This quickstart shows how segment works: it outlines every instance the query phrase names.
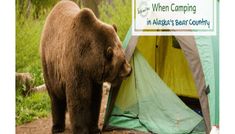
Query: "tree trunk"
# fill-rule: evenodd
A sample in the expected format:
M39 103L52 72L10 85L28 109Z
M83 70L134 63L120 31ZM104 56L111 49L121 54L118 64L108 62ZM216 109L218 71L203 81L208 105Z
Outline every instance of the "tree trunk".
M26 17L27 18L28 18L30 14L31 4L31 0L28 0L27 4Z
M25 96L29 94L30 91L33 86L33 79L31 74L29 73L16 73L16 90L21 88L22 91L21 93ZM23 86L24 89L22 89Z
M88 8L89 8L93 11L97 18L99 18L99 14L98 5L100 2L100 0L82 0L83 5Z
M21 16L23 14L24 8L24 0L19 0L19 15Z

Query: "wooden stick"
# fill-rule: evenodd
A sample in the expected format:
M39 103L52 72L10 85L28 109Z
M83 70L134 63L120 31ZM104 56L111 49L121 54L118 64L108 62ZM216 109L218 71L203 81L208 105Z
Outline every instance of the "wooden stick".
M44 83L43 85L38 86L31 89L33 92L39 92L46 91L46 87Z
M109 94L110 92L111 84L107 82L105 82L103 83L102 92L102 98L100 108L100 110L98 123L98 127L101 131L103 129L105 118L106 111L107 107Z

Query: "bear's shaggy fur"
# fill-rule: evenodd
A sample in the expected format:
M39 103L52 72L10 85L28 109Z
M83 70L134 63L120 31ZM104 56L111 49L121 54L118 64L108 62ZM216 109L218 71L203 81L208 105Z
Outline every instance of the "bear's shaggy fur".
M68 1L61 1L51 11L46 20L42 34L40 49L44 78L51 101L52 114L53 120L52 133L55 133L64 131L65 125L65 113L67 107L70 117L72 132L75 134L80 134L97 133L97 125L102 89L102 83L106 81L114 84L121 79L127 77L131 72L130 64L126 61L122 47L115 26L106 24L98 20L90 9L80 9L74 2Z

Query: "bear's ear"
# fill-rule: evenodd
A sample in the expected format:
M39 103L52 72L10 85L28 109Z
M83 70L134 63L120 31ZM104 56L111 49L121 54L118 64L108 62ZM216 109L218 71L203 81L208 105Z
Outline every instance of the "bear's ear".
M115 31L117 32L117 28L115 24L112 25Z
M111 60L113 56L113 49L110 47L108 47L106 51L105 55L108 60Z
M82 8L84 9L81 9L77 16L77 19L82 23L88 25L92 25L96 20L95 14L92 12L93 11L87 8Z

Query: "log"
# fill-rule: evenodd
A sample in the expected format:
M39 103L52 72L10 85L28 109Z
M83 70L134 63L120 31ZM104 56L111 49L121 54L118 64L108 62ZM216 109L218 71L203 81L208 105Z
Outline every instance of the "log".
M22 90L22 93L24 96L28 95L33 92L39 92L46 91L46 87L45 84L39 85L41 86L33 87L33 85L34 81L32 75L29 73L16 73L16 90L22 87L23 86L25 86L25 89Z
M33 86L33 78L31 74L29 73L17 73L16 71L16 90L22 88L22 86L26 86L25 87L22 91L22 93L25 97L30 91L30 90Z
M46 91L46 87L45 84L42 84L42 85L35 87L31 89L33 92L41 92Z
M99 115L98 126L99 129L102 130L104 125L106 111L108 102L108 99L111 87L111 84L107 82L105 82L103 83L102 92L102 97L101 102Z

